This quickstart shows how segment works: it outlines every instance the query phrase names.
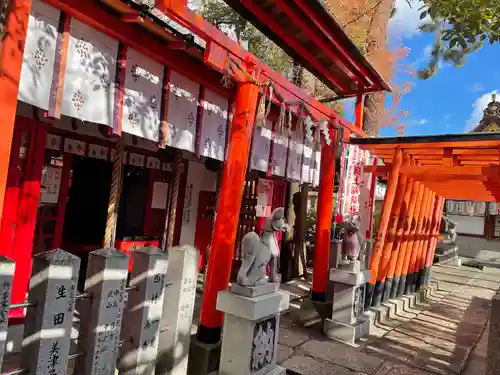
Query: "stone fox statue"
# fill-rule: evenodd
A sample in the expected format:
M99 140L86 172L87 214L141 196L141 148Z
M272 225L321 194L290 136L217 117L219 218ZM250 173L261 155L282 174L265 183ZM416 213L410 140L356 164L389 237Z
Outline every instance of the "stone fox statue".
M288 231L288 225L284 219L284 208L276 208L265 221L261 238L254 232L250 232L245 235L242 240L242 247L243 261L237 277L238 284L244 286L252 286L263 285L267 283L266 274L267 265L270 264L270 271L269 280L272 282L277 282L277 259L279 252L277 233Z
M360 223L358 218L355 217L348 220L344 223L344 236L342 246L342 256L352 262L358 260L359 255L364 241L360 232Z

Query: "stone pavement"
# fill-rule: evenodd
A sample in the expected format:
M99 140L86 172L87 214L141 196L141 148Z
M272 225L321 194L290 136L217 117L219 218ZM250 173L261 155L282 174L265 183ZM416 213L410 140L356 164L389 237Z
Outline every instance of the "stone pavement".
M455 374L480 375L484 374L484 363L487 341L487 332L485 328L488 322L491 299L500 286L500 271L495 269L480 270L472 268L441 265L433 268L433 276L439 283L438 291L412 309L407 308L383 322L376 323L369 337L356 347L349 346L328 339L322 335L319 324L312 327L304 328L295 324L289 316L283 316L279 346L279 363L297 374L308 375L424 375L438 374L449 375Z
M298 325L294 320L294 314L287 314L282 317L281 324L278 362L293 374L310 375L433 375L437 374L450 375L460 374L469 375L484 375L487 340L487 326L491 299L500 286L500 270L486 268L482 271L474 268L440 265L433 267L433 277L439 281L439 289L430 297L411 309L407 308L386 320L375 324L369 337L354 347L327 339L321 332L320 324L316 323L306 328ZM305 298L311 285L303 280L296 280L282 287L291 292L293 300ZM7 357L3 372L17 368L19 355ZM193 319L193 334L196 329L197 319Z

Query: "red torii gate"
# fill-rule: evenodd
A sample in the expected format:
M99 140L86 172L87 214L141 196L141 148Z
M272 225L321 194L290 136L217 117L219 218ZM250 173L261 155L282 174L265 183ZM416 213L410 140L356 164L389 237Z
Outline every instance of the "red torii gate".
M208 44L205 62L222 72L232 60L238 60L257 83L269 79L282 88L284 101L294 103L298 98L307 103L310 113L318 120L333 120L359 136L366 136L361 130L363 119L363 94L376 91L389 90L389 86L364 58L335 21L317 1L302 1L282 0L278 1L232 0L227 2L286 51L291 56L320 77L340 97L356 96L356 127L349 126L330 109L315 100L250 54L240 46L197 14L189 10L181 0L157 0L156 5L170 17L196 34L206 39ZM217 293L227 288L241 201L241 187L244 183L247 158L259 87L246 78L237 88L235 117L232 127L227 160L225 164L212 243L209 264L217 264L216 272L209 272L206 279L198 337L202 343L215 343L219 341L223 319L223 315L215 309ZM322 147L316 230L316 249L314 263L312 298L315 303L326 303L326 297L333 205L333 192L335 169L335 151L333 143L329 145L323 142ZM303 19L311 20L311 25L304 25ZM332 140L334 130L330 129Z
M367 290L365 305L377 307L389 298L412 292L428 283L430 271L438 238L445 199L496 202L500 200L500 133L465 133L467 134L409 137L379 138L351 138L351 143L371 152L385 163L384 167L366 167L371 172L389 174L387 190L382 209L377 233L370 262L371 278Z

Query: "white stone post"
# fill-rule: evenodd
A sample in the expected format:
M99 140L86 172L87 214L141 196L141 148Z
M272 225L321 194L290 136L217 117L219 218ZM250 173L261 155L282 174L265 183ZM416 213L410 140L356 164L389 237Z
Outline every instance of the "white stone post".
M233 285L230 291L219 292L217 302L217 309L225 313L219 374L224 375L285 375L286 369L276 365L278 347L280 312L288 308L289 302L289 294L279 290L279 284L269 283L261 286L249 287Z
M7 340L8 326L8 316L11 297L12 283L15 267L15 263L6 257L0 256L0 367L2 369L3 359L5 352Z
M370 280L370 270L354 272L346 270L331 268L329 280L333 283L333 308L332 319L325 319L323 330L327 337L350 344L354 344L356 340L369 334L370 326L370 321L364 317L364 307L365 285Z
M122 322L122 316L127 297L126 285L129 257L124 253L111 248L92 251L89 255L85 287L85 291L91 297L91 303L86 312L87 316L82 317L82 324L80 328L79 349L85 355L78 358L75 368L75 375L114 375L120 342L120 333Z
M24 330L24 338L22 342L22 351L21 366L29 375L62 375L68 373L68 359L71 343L71 335L80 262L79 258L60 249L57 249L37 254L33 258L32 273L30 281L30 287L28 295L28 302L34 306L27 307Z
M154 375L158 350L158 339L160 324L163 308L164 293L168 259L167 253L153 247L147 247L133 251L133 267L130 280L130 290L123 321L122 334L122 346L120 350L120 358L118 362L119 373L127 375Z
M159 361L156 370L156 375L185 375L187 372L189 348L191 337L191 330L196 291L198 255L194 247L186 245L172 248L169 251L167 278L167 286L164 301L163 316L161 321L159 351Z

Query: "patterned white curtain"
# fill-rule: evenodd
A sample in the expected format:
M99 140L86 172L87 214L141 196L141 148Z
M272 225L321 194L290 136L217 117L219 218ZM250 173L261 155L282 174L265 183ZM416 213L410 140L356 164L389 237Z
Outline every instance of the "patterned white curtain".
M160 116L162 96L163 74L163 66L145 56L133 49L129 49L127 55L127 66L124 91L124 103L123 110L122 131L131 134L157 142L159 142Z
M33 0L30 14L22 66L21 79L20 77L18 99L21 101L45 110L49 110L49 100L54 68L60 11L50 6L39 0Z
M85 121L112 126L115 104L115 92L116 62L119 42L75 19L71 19L69 45L66 66L61 113L65 115Z

